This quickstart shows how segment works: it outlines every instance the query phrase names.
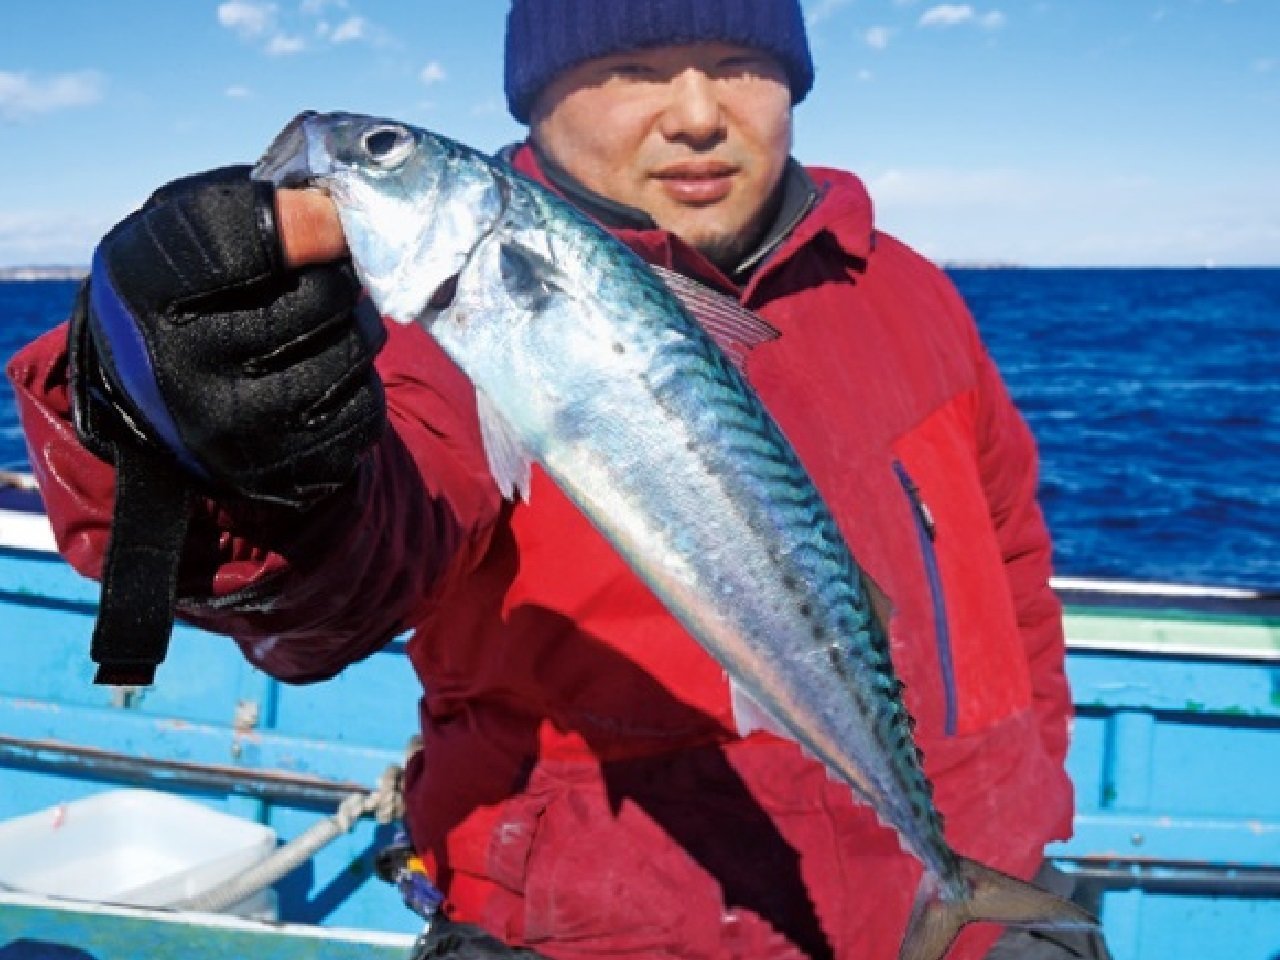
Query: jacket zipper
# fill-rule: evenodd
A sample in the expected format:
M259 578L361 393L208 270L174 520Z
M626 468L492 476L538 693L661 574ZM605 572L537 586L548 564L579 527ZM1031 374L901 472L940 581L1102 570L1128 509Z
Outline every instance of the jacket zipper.
M920 544L932 603L935 641L943 687L944 701L944 735L955 736L957 725L957 702L955 678L945 600L937 556L934 544L937 533L935 523L917 487L901 462L895 459L893 468L910 502Z

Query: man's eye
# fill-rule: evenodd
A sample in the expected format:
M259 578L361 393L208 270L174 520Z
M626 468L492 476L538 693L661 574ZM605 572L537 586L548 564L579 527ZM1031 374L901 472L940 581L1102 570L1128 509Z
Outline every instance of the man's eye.
M617 76L632 78L646 78L656 75L656 71L646 65L637 63L624 63L612 65L609 72Z
M771 57L755 54L743 54L721 59L716 66L718 74L724 76L774 77L782 71L780 67Z

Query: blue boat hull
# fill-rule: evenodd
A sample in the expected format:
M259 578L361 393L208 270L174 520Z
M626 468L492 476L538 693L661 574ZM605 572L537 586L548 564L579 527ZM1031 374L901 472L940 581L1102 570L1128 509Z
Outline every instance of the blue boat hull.
M1145 596L1136 588L1063 584L1070 644L1068 666L1079 711L1069 762L1079 806L1075 838L1050 850L1065 869L1075 871L1095 899L1117 960L1201 960L1205 957L1272 960L1280 953L1280 645L1280 607L1273 597L1219 594ZM388 765L399 763L416 726L417 682L398 642L326 683L301 688L279 684L247 665L229 640L179 625L155 687L132 692L94 687L87 652L97 590L41 545L9 541L0 553L0 821L126 784L172 791L227 812L268 824L287 842L333 811L344 795L372 788ZM408 937L422 926L393 888L373 876L374 854L393 840L390 829L365 820L276 885L281 920L329 931L352 928ZM163 956L162 951L129 953L100 946L89 928L133 929L147 917L104 918L101 911L71 920L66 909L0 900L0 960L13 942L54 937L101 957Z
M150 960L227 960L232 957L259 960L405 960L414 938L373 932L259 923L220 916L165 913L161 911L67 903L0 893L0 960L122 960L135 957Z

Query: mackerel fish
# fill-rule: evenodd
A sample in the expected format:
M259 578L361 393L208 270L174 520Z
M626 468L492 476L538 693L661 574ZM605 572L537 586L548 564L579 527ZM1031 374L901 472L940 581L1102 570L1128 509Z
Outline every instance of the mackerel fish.
M809 476L739 369L746 351L776 333L734 301L651 266L553 194L467 146L399 122L355 115L303 113L282 130L254 172L280 186L318 186L335 202L356 271L378 308L395 321L420 323L474 384L489 468L506 497L527 497L534 461L593 523L671 612L729 675L741 730L763 725L795 740L898 833L903 848L923 863L924 875L899 956L911 960L941 959L962 925L975 919L1027 926L1090 926L1096 921L1075 905L957 854L946 844L869 585Z

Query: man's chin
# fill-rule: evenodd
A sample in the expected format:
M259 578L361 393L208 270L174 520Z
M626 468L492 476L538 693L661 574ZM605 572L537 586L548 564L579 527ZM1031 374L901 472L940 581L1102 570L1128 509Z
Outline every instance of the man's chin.
M753 221L743 224L727 209L694 211L686 209L679 211L655 211L651 214L660 227L676 235L725 272L730 272L740 264L753 249L760 232L760 225Z
M751 246L751 242L743 239L742 234L709 233L700 236L695 235L684 238L690 245L723 271L732 272L745 258Z

